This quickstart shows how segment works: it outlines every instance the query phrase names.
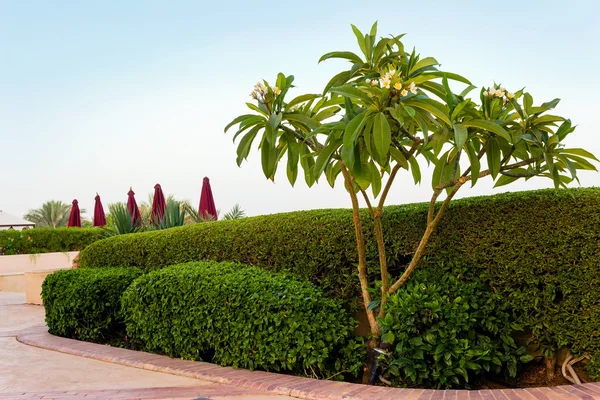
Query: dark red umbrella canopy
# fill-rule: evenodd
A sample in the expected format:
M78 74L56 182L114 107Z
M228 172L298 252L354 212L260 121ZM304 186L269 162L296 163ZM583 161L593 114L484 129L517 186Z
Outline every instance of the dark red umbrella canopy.
M217 220L218 218L213 196L210 184L209 178L205 177L203 180L200 202L198 211L201 217L206 218L210 214L214 220Z
M165 213L166 204L163 192L159 183L154 186L155 190L152 207L151 221L155 224L159 224L163 221Z
M132 222L132 226L138 226L142 224L141 214L134 196L135 194L130 186L130 190L128 193L128 197L127 206Z
M97 192L95 199L94 215L93 220L93 226L97 227L101 227L105 226L107 222L106 221L105 212L104 212L100 197Z
M78 202L75 198L73 201L68 223L68 227L81 227L81 223L80 210L78 204Z

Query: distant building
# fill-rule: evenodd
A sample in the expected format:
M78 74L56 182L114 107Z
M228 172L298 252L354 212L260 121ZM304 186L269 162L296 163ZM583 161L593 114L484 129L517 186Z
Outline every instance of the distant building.
M9 229L19 230L33 228L35 227L35 224L23 219L6 213L0 210L0 230L11 230Z

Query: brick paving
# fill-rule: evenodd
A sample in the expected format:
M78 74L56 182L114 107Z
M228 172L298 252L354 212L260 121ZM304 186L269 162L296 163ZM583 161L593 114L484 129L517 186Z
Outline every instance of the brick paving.
M385 400L389 399L410 400L512 400L527 399L550 400L591 400L600 399L600 383L590 383L579 385L542 388L487 390L472 391L407 389L366 386L349 383L329 381L320 381L301 377L284 375L260 371L251 371L218 366L208 363L174 359L164 356L66 339L50 335L44 326L40 325L23 330L16 338L22 343L55 351L147 370L156 371L223 384L265 391L270 393L312 400Z

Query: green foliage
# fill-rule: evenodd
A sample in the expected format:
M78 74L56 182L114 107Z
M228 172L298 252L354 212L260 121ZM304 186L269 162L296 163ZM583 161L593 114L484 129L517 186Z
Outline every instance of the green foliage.
M83 228L79 229L73 228L36 228L19 231L15 230L6 230L0 231L0 255L30 254L54 252L64 252L81 250L92 243L101 239L101 230L97 228Z
M511 316L501 295L479 281L465 280L466 269L440 267L436 269L423 269L416 272L407 284L388 298L385 317L380 319L383 341L393 346L389 355L382 356L385 377L396 384L438 388L467 387L474 376L486 373L498 374L503 372L512 377L516 375L518 363L533 359L525 353L525 347L518 347L514 341L513 336L515 326L511 324ZM445 279L438 279L442 271Z
M23 218L36 224L36 227L45 227L50 228L67 227L70 213L72 205L60 201L53 200L45 202L39 209L31 209ZM80 213L85 213L86 209L80 209ZM83 224L86 221L82 221Z
M468 198L454 201L429 244L421 267L429 264L433 270L441 261L474 266L471 273L496 287L509 309L519 310L517 322L524 327L531 328L539 340L556 346L569 345L575 353L600 351L600 266L600 189L545 190L502 194L494 196ZM202 260L234 261L254 265L270 271L286 270L320 285L328 296L342 299L349 305L355 304L359 293L355 266L357 259L351 210L315 210L247 218L234 221L223 221L106 239L88 246L80 255L80 265L85 267L130 266L153 269L184 262ZM425 226L427 203L386 207L382 221L391 276L398 276L408 262ZM377 252L373 239L368 236L367 256L370 269L376 274ZM365 232L371 232L370 226L366 224Z
M596 381L600 381L600 351L598 351L594 354L592 354L592 356L591 360L586 367L588 373L591 380Z
M231 220L243 218L246 216L245 211L241 208L239 204L235 204L229 212L225 213L223 219L226 220Z
M120 304L121 295L134 279L142 274L141 270L133 268L107 268L105 269L79 269L58 271L46 277L42 285L42 298L46 314L46 323L51 334L65 337L91 341L105 341L111 338L122 338L125 329Z
M183 226L186 218L185 202L178 201L170 198L166 203L164 216L161 221L155 222L151 228L158 229L166 229L176 227Z
M434 57L421 57L415 50L407 52L401 39L404 35L377 38L377 23L365 35L352 25L362 55L344 51L336 51L324 55L319 61L335 58L348 60L352 67L333 76L321 95L303 94L292 99L286 97L295 80L293 75L278 74L275 83L257 82L251 95L256 103L245 103L252 113L238 116L225 127L225 132L237 125L234 141L239 138L237 153L238 166L250 154L253 142L260 151L263 171L266 178L274 180L280 161L285 160L288 181L294 186L299 168L303 170L306 182L310 187L324 175L332 188L344 166L349 172L355 192L371 187L374 198L380 194L382 177L391 175L395 167L410 170L417 184L421 177L416 157L436 166L437 173L433 173L433 188L447 184L452 188L461 176L475 184L478 178L491 175L498 186L537 176L552 178L557 188L577 179L577 170L597 170L591 162L598 161L592 154L582 149L566 149L563 141L574 129L569 119L548 114L559 102L559 98L534 107L531 95L520 90L513 93L497 85L475 92L476 98L467 97L473 87L468 79L456 74L438 70L439 63ZM466 88L459 93L452 90L450 82ZM480 165L484 155L487 162L487 170ZM470 157L460 157L464 151Z
M194 360L203 359L225 365L250 369L260 369L304 373L314 371L319 377L326 377L342 371L357 375L362 367L364 351L351 337L355 322L342 309L339 301L326 298L318 288L306 281L284 274L273 274L263 270L232 263L203 262L175 266L150 273L135 280L123 295L122 301L128 336L141 340L147 350Z
M107 217L107 226L104 228L103 232L105 236L113 236L138 232L142 230L142 226L134 226L128 209L126 203L119 202L117 203L113 203L109 205L109 213Z

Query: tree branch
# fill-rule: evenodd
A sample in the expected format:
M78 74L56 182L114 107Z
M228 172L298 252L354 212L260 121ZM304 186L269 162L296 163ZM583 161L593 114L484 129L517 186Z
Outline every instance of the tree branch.
M422 257L427 244L431 235L434 231L448 207L450 202L456 193L467 180L462 176L455 185L452 191L448 194L436 216L432 221L428 223L425 233L421 239L413 257L409 265L401 276L389 289L389 294L394 293L399 288L406 283L410 276ZM436 192L430 203L430 211L433 203L435 205L435 200L439 195L436 188Z
M319 142L314 141L309 138L306 137L296 130L282 124L278 125L286 132L293 135L299 140L307 144L309 148L315 152L317 152L321 150L323 146L318 143Z
M542 159L544 156L539 156L537 157L501 167L500 172L509 170L532 164ZM462 176L457 180L452 180L443 184L437 186L435 189L444 189L453 186L457 184L460 179L465 179L465 182L471 180L473 176ZM490 175L490 170L487 170L480 172L479 177L480 178Z
M360 217L358 199L353 189L350 175L344 164L340 162L341 171L344 177L348 191L351 197L353 216L358 254L358 268L359 278L365 311L368 319L371 330L371 334L375 337L379 337L379 326L376 319L374 311L368 309L371 299L369 291L366 261L366 253L364 237Z

